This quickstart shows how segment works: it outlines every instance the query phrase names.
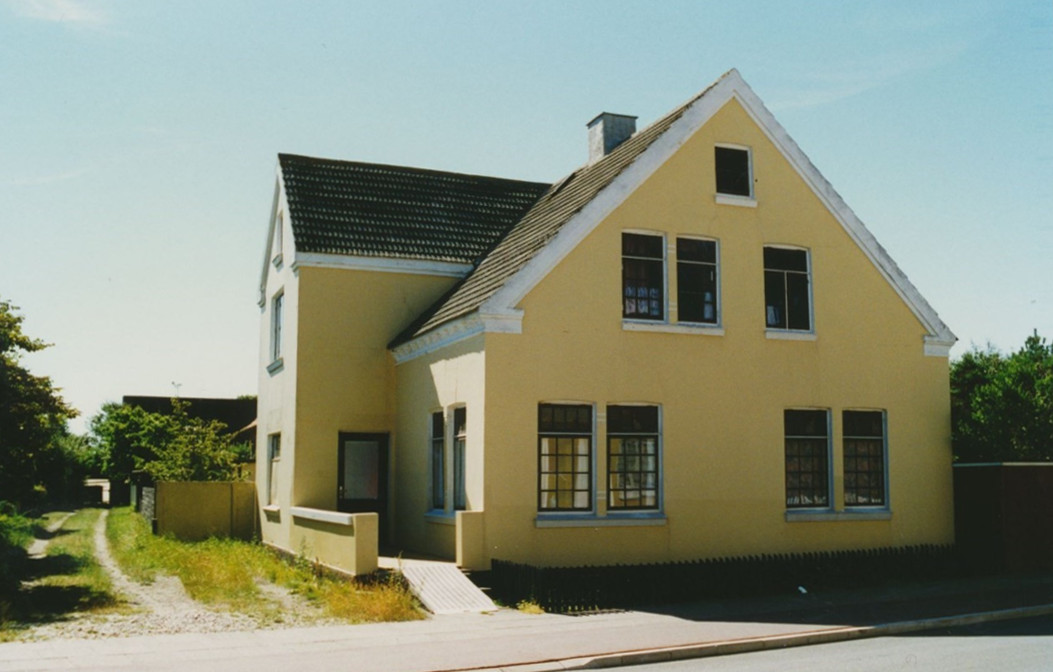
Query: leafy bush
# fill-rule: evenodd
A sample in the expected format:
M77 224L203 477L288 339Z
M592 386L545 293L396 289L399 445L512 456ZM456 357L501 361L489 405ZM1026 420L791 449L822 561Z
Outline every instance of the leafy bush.
M1036 333L1026 339L1024 346L1016 352L1006 355L991 349L983 350L973 349L954 362L951 367L952 425L954 454L957 461L979 462L1000 461L1053 461L1053 347Z

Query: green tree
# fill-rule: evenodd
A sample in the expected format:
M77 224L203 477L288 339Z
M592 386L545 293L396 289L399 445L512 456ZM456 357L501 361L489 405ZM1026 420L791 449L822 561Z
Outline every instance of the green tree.
M236 478L236 449L224 423L192 417L188 413L189 404L173 399L171 414L151 413L139 407L113 403L106 404L100 413L91 420L91 431L103 452L104 473L111 479L126 481L136 472L142 472L156 481L205 481L228 480Z
M1053 461L1053 347L1036 333L1027 338L1023 347L1010 355L1003 355L990 348L983 351L974 349L952 364L951 377L953 442L957 461Z
M48 473L61 459L63 452L57 441L67 434L66 426L67 420L77 415L76 411L65 403L48 377L32 375L22 364L22 356L49 347L45 342L26 336L22 330L23 318L9 302L0 300L0 491L5 499L17 502L27 502L49 477Z
M174 430L172 440L162 445L155 453L155 459L146 462L143 469L156 481L219 481L236 479L237 469L236 456L231 437L224 423L214 420L206 420L189 416L187 412L188 404L173 399L173 411L169 418Z
M168 416L148 412L140 407L111 402L103 405L100 413L93 417L90 424L91 433L102 454L102 472L107 478L127 483L135 472L142 471L147 463L155 458L161 448L174 440L176 428Z

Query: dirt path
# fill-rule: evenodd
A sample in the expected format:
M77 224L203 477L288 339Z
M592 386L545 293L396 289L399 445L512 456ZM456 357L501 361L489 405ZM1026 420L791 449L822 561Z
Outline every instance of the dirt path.
M106 523L109 511L103 509L93 528L96 559L111 578L113 589L132 611L123 610L112 613L70 613L63 620L31 627L21 639L28 640L61 639L71 638L75 639L197 632L215 632L252 630L264 627L291 627L332 622L319 617L317 608L286 590L268 583L260 586L263 600L280 605L281 620L264 623L250 616L211 609L191 599L177 577L159 574L152 583L144 584L134 581L123 572L111 554L106 534ZM69 516L48 526L49 531L57 531ZM42 554L46 549L46 539L39 550Z
M46 554L47 548L52 536L43 539L35 538L31 544L27 547L27 554L30 559L38 559L43 558ZM73 512L65 512L62 516L53 521L45 527L45 534L52 535L58 531L73 514Z

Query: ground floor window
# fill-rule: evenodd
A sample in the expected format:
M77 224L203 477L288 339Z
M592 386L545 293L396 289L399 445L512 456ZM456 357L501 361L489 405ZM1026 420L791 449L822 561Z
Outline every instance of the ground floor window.
M442 411L431 413L430 448L431 482L431 508L439 510L444 509L445 505L445 426L444 415Z
M278 494L278 479L281 449L281 433L275 433L268 436L268 504L275 505L279 503Z
M592 480L593 410L591 405L553 404L539 404L538 411L539 480L538 491L539 495L538 508L542 511L589 511L592 506Z
M824 410L784 410L786 503L787 508L830 507L829 465L830 459L829 427L828 412Z
M609 405L607 409L607 433L608 507L612 509L653 509L658 507L659 477L659 410L657 406L643 406Z
M453 410L453 454L454 476L454 510L463 510L467 509L467 502L465 476L466 466L466 439L467 435L466 422L466 407L460 407Z
M845 506L884 506L886 502L885 417L882 411L847 411L843 412L844 489Z

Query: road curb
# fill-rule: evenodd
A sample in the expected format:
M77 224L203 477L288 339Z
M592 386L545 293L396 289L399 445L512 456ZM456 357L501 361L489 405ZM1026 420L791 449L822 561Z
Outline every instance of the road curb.
M727 640L643 650L627 651L591 656L512 665L477 670L473 672L552 672L595 669L718 656L829 643L910 633L944 627L954 627L1006 620L1043 616L1053 614L1053 604L1033 606L865 626L846 626L779 635Z

